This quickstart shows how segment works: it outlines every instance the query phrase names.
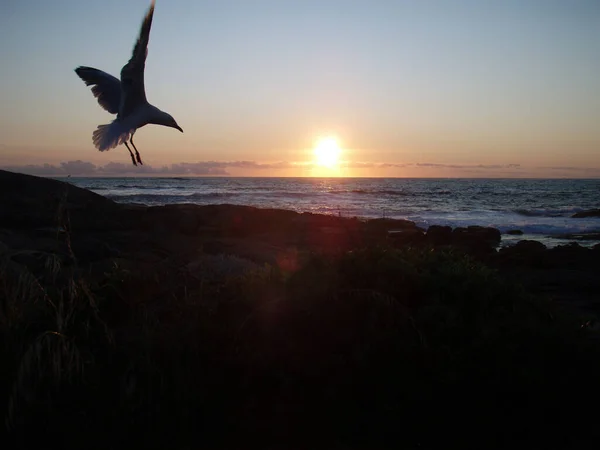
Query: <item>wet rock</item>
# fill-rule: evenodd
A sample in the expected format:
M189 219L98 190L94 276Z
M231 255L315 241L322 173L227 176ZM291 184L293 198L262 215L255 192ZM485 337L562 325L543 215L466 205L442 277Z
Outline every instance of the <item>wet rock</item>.
M592 249L584 247L575 242L564 245L560 245L549 250L548 253L548 263L555 267L564 267L568 268L583 267L587 267L591 265L600 265L600 261L593 252Z
M543 252L548 249L543 243L533 240L521 240L516 245L506 248L509 250L522 253L538 253Z
M485 261L496 252L495 248L499 245L501 238L500 230L490 227L474 226L470 226L466 228L462 227L457 227L452 231L451 240L451 245L462 249L472 256L481 260Z
M581 211L572 215L572 218L581 218L596 217L600 217L600 209L593 209L589 210Z
M432 225L428 229L426 234L427 242L432 244L436 246L441 245L447 245L451 244L452 240L452 229L450 226L446 226Z
M411 229L419 229L423 231L422 229L418 228L414 222L408 220L400 219L379 218L377 219L371 219L365 222L364 226L366 231L371 232L381 232L385 233L391 231L399 231Z
M460 227L455 228L452 233L452 242L458 244L486 244L495 247L501 242L501 234L499 230L491 227L473 226L466 227L468 228Z
M411 246L424 244L426 240L426 236L424 232L418 229L409 229L407 230L391 232L389 234L389 238L392 243L395 247Z
M509 235L522 235L524 234L522 230L514 229L516 230L508 230L507 233Z
M502 265L525 266L538 267L543 266L545 256L546 258L547 247L543 244L537 241L531 240L521 240L514 245L513 245L502 248L498 251L497 261Z

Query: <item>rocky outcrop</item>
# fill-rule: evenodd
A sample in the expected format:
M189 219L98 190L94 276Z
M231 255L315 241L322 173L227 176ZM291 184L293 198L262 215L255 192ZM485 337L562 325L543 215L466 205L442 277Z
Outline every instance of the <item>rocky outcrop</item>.
M497 260L501 265L511 265L539 267L543 265L544 259L546 256L547 247L543 244L537 241L529 240L521 240L514 245L501 248L498 253Z
M407 229L409 230L389 232L389 238L395 247L414 246L420 246L426 243L426 234L422 230L418 229Z
M482 244L487 244L493 246L499 245L501 238L501 234L499 230L492 227L470 226L466 228L462 227L458 227L453 230L452 237L452 241L455 243L471 243L475 241Z
M581 211L572 215L572 218L581 218L596 217L600 217L600 209L593 209L589 210Z
M485 261L496 253L496 249L501 241L501 234L499 230L491 227L473 226L467 227L458 227L453 229L451 237L451 245L462 249L469 254L477 258Z
M116 214L120 208L117 204L106 198L87 190L76 187L68 183L55 180L10 172L0 170L0 228L25 228L64 227L69 226L88 230L112 228L119 225Z
M583 219L587 217L600 217L600 209L589 209L585 211L580 211L570 216L576 219Z
M452 228L449 226L445 226L433 225L428 228L426 235L427 241L431 244L436 246L441 245L450 245L452 242Z

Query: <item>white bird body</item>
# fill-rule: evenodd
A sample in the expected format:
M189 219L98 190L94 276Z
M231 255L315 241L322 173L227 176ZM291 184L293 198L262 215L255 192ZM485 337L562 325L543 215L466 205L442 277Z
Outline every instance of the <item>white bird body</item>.
M175 128L183 132L171 115L148 103L145 93L144 80L144 71L149 37L155 4L153 0L142 24L139 36L129 61L121 70L121 80L103 71L89 67L81 66L75 69L76 73L88 86L92 86L92 92L102 107L110 113L118 115L112 123L104 125L99 125L93 134L93 143L99 151L106 151L121 144L125 144L129 151L134 165L142 162L138 151L133 142L133 136L138 129L148 124L155 124ZM129 141L135 149L135 158L129 146Z

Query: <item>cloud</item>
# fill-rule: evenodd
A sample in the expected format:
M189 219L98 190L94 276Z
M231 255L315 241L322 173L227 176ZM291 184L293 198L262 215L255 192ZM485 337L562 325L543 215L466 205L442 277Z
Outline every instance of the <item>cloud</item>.
M592 168L588 167L586 168L578 167L567 166L563 167L548 167L544 169L556 170L565 171L586 172L600 172L600 168Z
M7 166L2 169L42 176L89 176L93 175L102 176L152 175L188 175L192 176L221 175L229 175L228 169L277 170L303 166L303 164L283 161L271 163L260 163L253 161L217 161L183 162L157 167L146 165L133 166L132 164L117 162L110 162L102 166L98 166L90 162L78 160L62 162L58 165L46 164L38 165Z
M72 161L62 162L61 165L62 170L68 174L75 173L84 175L91 174L95 173L97 168L96 165L90 162L86 162L79 160L75 160L77 161Z
M586 177L595 178L600 177L600 167L584 167L562 166L553 166L551 167L540 167L537 169L548 171L554 176L567 177L573 177L577 178L582 177Z
M447 164L437 163L375 163L369 162L345 161L340 164L343 168L372 168L376 169L395 168L427 168L450 169L493 170L508 169L519 169L521 164L499 164L487 165L483 164L471 165Z
M227 175L229 174L224 168L213 162L198 162L196 163L185 163L173 164L169 167L165 166L161 169L159 173L169 174L192 175Z
M135 166L129 163L117 162L110 162L100 166L88 161L76 160L62 162L57 165L48 163L36 165L6 166L1 169L41 176L49 176L64 177L68 175L75 176L133 176L137 175L148 176L228 176L233 168L242 171L264 171L265 175L279 175L278 170L289 169L299 169L314 166L314 161L295 162L283 161L264 163L249 160L182 162L160 166L141 165ZM467 164L421 163L410 162L402 163L349 161L341 161L340 167L350 169L367 169L372 170L375 176L377 170L392 169L414 169L414 175L418 176L424 170L431 169L456 171L457 176L461 173L478 173L484 176L511 176L540 175L545 172L546 176L600 177L600 168L564 166L542 167L523 167L519 164Z
M495 164L487 165L483 164L471 165L445 164L433 163L416 163L415 166L418 167L443 168L456 169L477 169L488 170L511 169L518 169L522 166L519 164Z
M342 161L339 165L343 168L373 168L377 166L377 164L376 163L364 162L346 161Z
M62 167L58 167L54 165L48 164L47 163L42 165L33 165L11 166L6 166L1 169L14 172L24 173L32 175L47 176L66 175Z
M302 165L305 165L302 163L298 163L283 161L272 163L258 163L254 161L249 161L244 160L240 161L233 161L223 162L209 161L204 164L212 164L216 168L232 168L255 169L281 169L290 168Z
M113 175L142 174L146 174L146 175L155 173L156 171L152 166L146 165L142 165L134 166L130 163L128 164L117 162L109 162L103 166L97 167L96 172L101 175Z

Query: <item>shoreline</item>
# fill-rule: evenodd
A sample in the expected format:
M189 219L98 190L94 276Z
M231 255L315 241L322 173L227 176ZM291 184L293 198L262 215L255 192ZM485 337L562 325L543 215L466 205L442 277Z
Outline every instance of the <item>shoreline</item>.
M93 264L126 255L132 258L163 258L169 256L191 262L199 253L226 254L277 267L294 256L314 252L336 256L362 247L376 246L441 250L454 249L494 268L533 284L531 289L554 292L560 298L582 297L582 302L587 304L591 294L575 294L578 283L590 284L588 274L600 262L600 245L589 241L572 241L551 247L526 235L507 235L494 228L477 226L455 227L433 225L425 229L408 220L379 218L366 220L330 215L297 212L290 210L226 204L199 205L189 204L174 204L159 206L119 203L73 184L51 179L0 171L0 200L5 207L0 212L0 242L9 249L59 253L64 260L68 256L64 247L54 242L58 218L64 222L67 213L73 247L82 263ZM542 270L544 277L527 280L530 273ZM565 275L569 270L577 275L574 280Z
M205 212L212 209L231 210L224 216L231 216L232 212L239 211L241 215L258 216L245 219L252 221L260 221L259 215L264 215L271 220L282 220L282 226L287 227L291 233L296 233L303 225L289 224L308 218L304 227L309 226L311 221L318 227L338 228L338 234L345 234L350 223L354 227L353 234L364 233L373 224L377 224L372 229L379 230L375 234L370 230L370 239L387 240L394 233L394 240L403 244L418 245L447 245L460 244L464 246L466 241L471 240L474 246L487 246L489 250L497 251L515 246L521 241L537 241L549 249L566 246L576 246L588 249L597 249L600 244L600 231L594 231L574 233L541 234L524 232L517 227L507 230L494 227L471 224L456 226L435 223L423 226L413 220L383 217L353 217L332 213L327 214L281 208L270 208L223 202L207 204L185 203L170 203L159 205L149 205L141 203L116 201L106 196L78 186L66 179L65 181L10 172L0 171L6 189L10 192L10 180L22 184L29 182L38 185L37 190L47 190L55 209L60 207L59 197L64 196L67 185L80 199L79 204L72 204L77 214L83 209L89 209L89 214L94 215L93 208L99 206L105 215L100 221L110 219L106 229L110 230L119 222L118 228L128 227L132 229L146 227L148 213L163 216L162 211L166 214L173 214L171 220L175 222L182 221L186 224L181 229L171 226L171 231L182 231L186 234L192 234L206 222ZM36 191L32 191L22 202L17 198L12 198L16 209L23 207L31 208L36 201L43 203L42 209L49 207L47 200L32 198ZM51 222L50 216L56 216L56 211L45 210L39 217L40 222L45 223ZM438 234L441 228L447 236L440 241L439 237L430 238L429 229ZM19 211L7 211L6 216L18 216ZM165 217L160 217L166 224L169 220ZM482 231L487 238L480 239ZM458 240L453 237L461 235ZM270 228L266 226L264 231Z
M518 226L509 226L499 227L468 222L460 225L449 225L441 220L437 222L433 221L429 224L406 217L349 216L332 213L315 213L304 210L296 210L284 208L273 208L248 204L228 203L218 203L202 204L190 202L151 204L121 201L102 195L118 204L128 206L146 208L151 208L168 206L180 208L193 207L204 207L214 205L233 207L249 207L261 210L278 210L284 212L291 212L299 214L313 214L360 221L365 222L376 220L406 221L411 222L417 227L425 231L430 227L448 226L453 229L460 228L479 227L496 229L500 232L501 238L498 248L515 245L521 240L537 241L549 248L576 243L583 247L591 248L600 243L600 219L597 227L589 231L567 233L563 232L552 233L534 233L522 231Z
M75 185L91 190L121 204L130 203L142 203L148 206L161 206L167 204L194 204L198 205L227 204L273 209L293 210L299 213L307 212L368 220L386 218L409 220L426 229L431 225L458 227L479 226L493 227L500 230L504 238L502 244L512 243L515 239L505 235L510 231L521 230L528 240L538 240L549 247L568 243L572 235L600 233L600 220L597 210L589 210L597 205L588 187L579 198L573 194L577 187L558 182L553 184L535 183L522 185L491 180L481 183L465 183L442 180L435 182L416 180L409 182L366 182L358 180L291 180L289 184L282 178L264 178L264 183L228 177L226 181L203 178L173 179L122 178L114 183L94 177L88 181L79 179L74 181ZM565 205L581 206L561 206L561 201L543 199L545 194L553 196L555 191L560 198L570 198ZM586 247L599 242L600 238L594 241L575 239ZM560 194L562 188L566 190L566 197Z

